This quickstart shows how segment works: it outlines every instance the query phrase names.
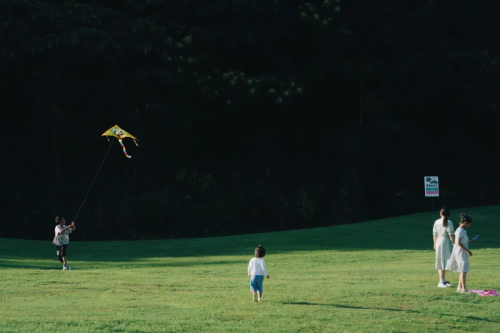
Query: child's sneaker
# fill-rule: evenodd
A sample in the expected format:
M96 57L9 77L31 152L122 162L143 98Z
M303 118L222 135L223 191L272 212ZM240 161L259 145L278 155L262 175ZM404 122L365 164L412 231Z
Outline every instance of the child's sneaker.
M446 285L446 283L442 282L441 282L436 286L439 288L446 288L450 286Z
M452 287L453 286L449 281L445 281L444 284L446 284L447 287Z
M258 297L257 293L254 293L253 296L253 301L256 302L258 301Z
M64 265L63 268L63 270L71 270L70 266L68 265Z
M258 298L258 302L262 302L262 298Z

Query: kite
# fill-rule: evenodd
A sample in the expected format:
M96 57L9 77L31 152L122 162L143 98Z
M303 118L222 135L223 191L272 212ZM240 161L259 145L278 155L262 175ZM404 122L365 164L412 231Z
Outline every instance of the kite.
M500 292L498 292L495 290L471 290L472 293L475 293L481 296L500 296Z
M139 139L135 137L129 133L120 128L118 125L115 125L102 134L102 136L106 136L107 137L112 136L118 138L119 141L124 153L127 158L131 158L133 156L128 155L125 147L122 141L123 138L129 138L133 139L136 146L139 146L137 142L135 141ZM109 137L108 140L109 142Z

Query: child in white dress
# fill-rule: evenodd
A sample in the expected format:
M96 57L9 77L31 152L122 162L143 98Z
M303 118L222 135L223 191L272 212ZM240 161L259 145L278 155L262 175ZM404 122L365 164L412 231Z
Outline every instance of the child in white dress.
M460 273L459 282L457 289L457 292L463 292L461 293L469 292L466 287L466 275L469 270L469 257L472 256L472 252L469 249L469 240L465 229L469 228L472 222L472 218L466 214L464 212L461 216L461 220L460 225L457 229L455 233L455 244L452 252L451 257L447 264L447 269L454 272Z
M436 254L435 269L439 271L439 282L438 287L442 288L453 287L445 278L445 271L447 263L451 255L451 248L452 250L454 227L452 221L448 220L450 215L450 211L447 207L443 207L440 211L440 218L434 222L433 231L434 248Z

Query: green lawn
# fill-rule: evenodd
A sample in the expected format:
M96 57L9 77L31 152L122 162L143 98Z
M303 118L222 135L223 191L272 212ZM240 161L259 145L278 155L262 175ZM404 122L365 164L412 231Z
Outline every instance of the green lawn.
M455 288L440 289L436 287L438 282L432 246L432 225L438 214L427 213L348 225L295 231L200 239L126 242L71 242L68 249L68 259L73 271L62 271L49 235L46 242L0 239L0 332L413 332L500 332L500 298L456 293ZM465 209L474 219L468 235L482 234L478 242L470 245L473 253L468 281L468 289L500 289L500 206ZM252 303L246 272L248 262L257 243L263 243L267 251L266 261L271 279L264 282L264 302ZM458 275L449 272L446 278L456 286ZM457 227L459 210L454 210L451 219Z

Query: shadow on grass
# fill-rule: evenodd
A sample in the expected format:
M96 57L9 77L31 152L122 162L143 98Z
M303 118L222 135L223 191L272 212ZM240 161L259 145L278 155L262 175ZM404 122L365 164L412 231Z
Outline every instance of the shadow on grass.
M282 302L282 304L287 305L293 305L316 306L322 306L327 307L344 308L348 309L365 310L375 310L392 311L397 312L416 313L420 313L417 311L413 310L409 310L394 308L367 307L355 306L340 304L331 304L321 303L299 302L293 302L289 301L291 302Z
M59 264L54 264L53 266L43 265L33 265L31 264L27 265L23 265L18 263L4 262L0 261L0 269L5 268L12 269L10 268L22 269L26 269L47 270L62 270L62 266Z
M236 260L218 260L212 261L208 260L189 260L169 262L167 258L161 258L162 262L156 262L142 261L138 262L128 261L116 261L116 263L111 266L114 269L137 267L159 268L166 267L190 267L203 266L205 267L215 265L239 265L246 264L246 261ZM61 270L61 264L55 260L53 265L43 264L37 266L30 263L25 265L20 262L14 260L10 261L0 260L0 268L19 269L29 269L52 270ZM79 264L77 260L71 260L72 263L75 263L75 269L77 266L79 271L98 268L103 268L105 263L114 262L110 259L105 261L92 261L90 260L83 264Z
M479 321L493 323L500 323L500 321L491 319L473 316L464 316L459 318L462 320L467 321ZM456 314L441 314L441 316L444 316L452 318L457 318Z
M226 256L246 256L250 259L256 246L261 242L266 248L268 255L296 252L326 251L330 250L349 251L384 250L419 251L428 251L430 259L433 257L432 240L432 229L434 221L438 218L437 213L424 213L419 214L366 222L319 228L266 233L207 238L136 241L83 242L72 240L68 248L70 262L81 261L96 262L131 263L135 261L162 258L168 262L168 258ZM492 223L500 217L500 206L492 206L464 210L474 217L474 223L468 231L470 237L476 234L481 234L479 241L471 244L471 250L486 248L498 248L498 235L500 231L500 224ZM50 238L46 241L31 241L15 239L0 239L0 252L4 259L17 260L54 258L55 250ZM457 227L457 218L453 224Z
M481 321L489 322L494 323L499 323L499 321L497 320L493 320L486 318L477 317L473 316L466 316L468 317L464 317L470 320Z

